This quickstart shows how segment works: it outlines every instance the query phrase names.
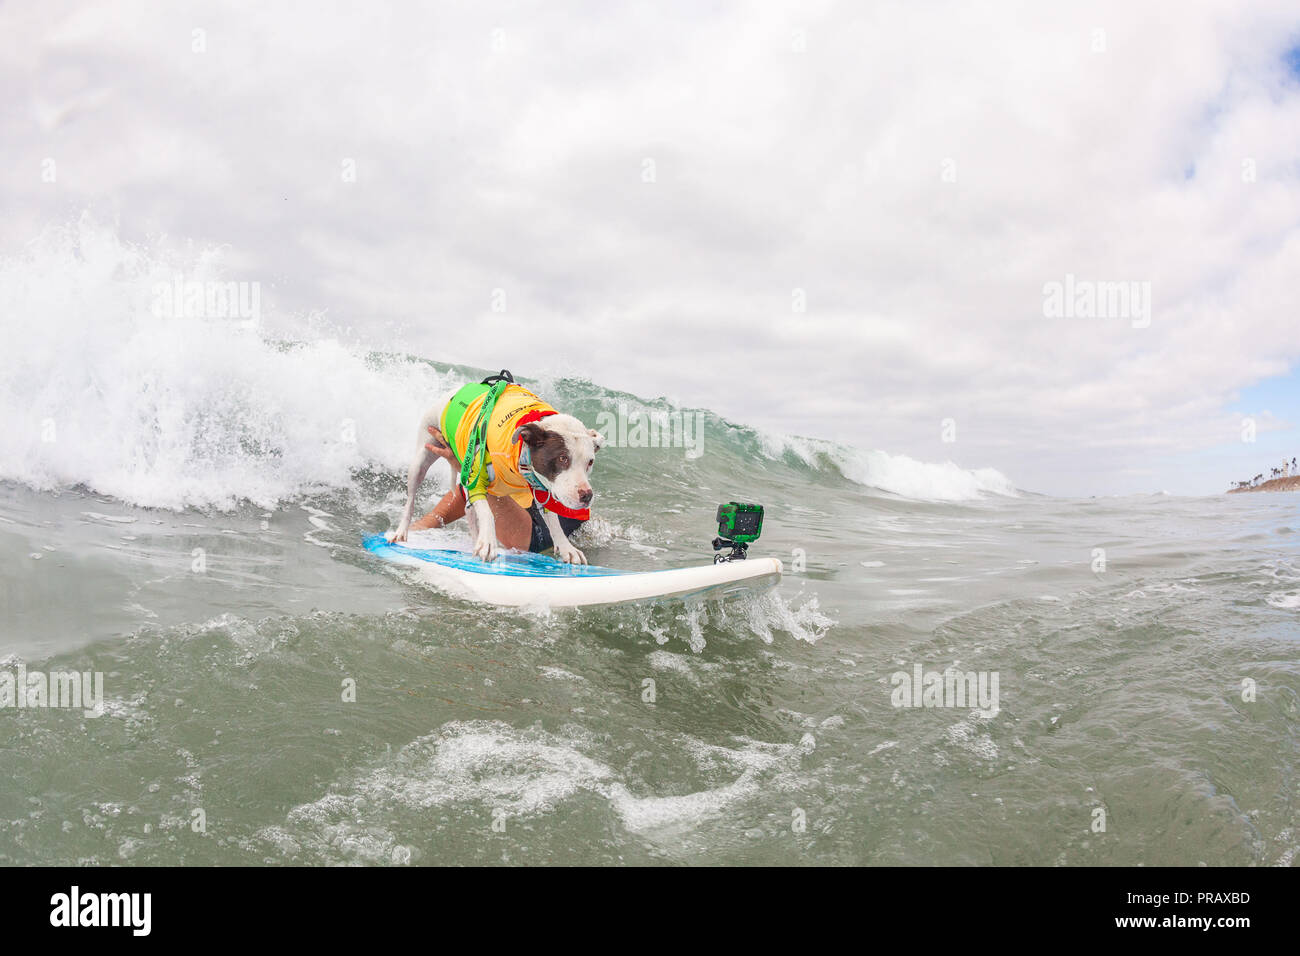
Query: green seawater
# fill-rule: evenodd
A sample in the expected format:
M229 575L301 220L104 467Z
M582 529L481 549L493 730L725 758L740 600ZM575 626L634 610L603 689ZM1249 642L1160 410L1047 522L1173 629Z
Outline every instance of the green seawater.
M7 864L252 865L626 864L1291 865L1296 855L1300 735L1300 500L1291 495L1069 499L982 490L946 502L872 486L873 461L829 445L776 440L702 412L700 450L606 446L594 474L596 518L577 540L593 563L637 569L709 562L715 504L732 499L764 503L768 522L751 553L781 557L788 573L777 591L752 601L522 613L475 606L443 595L411 572L375 561L360 548L361 535L391 527L404 497L403 446L386 461L353 460L345 474L270 500L232 488L208 503L152 505L148 494L105 493L110 481L0 483L0 671L102 673L102 714L52 707L0 707L0 862ZM997 677L996 713L965 706L896 707L899 677L917 668ZM295 438L231 415L219 428L243 430L242 459L212 466L227 477L285 468ZM621 404L673 410L580 381L547 382L549 400L589 421ZM467 540L456 527L424 538L443 547ZM438 472L420 496L429 505L448 481Z

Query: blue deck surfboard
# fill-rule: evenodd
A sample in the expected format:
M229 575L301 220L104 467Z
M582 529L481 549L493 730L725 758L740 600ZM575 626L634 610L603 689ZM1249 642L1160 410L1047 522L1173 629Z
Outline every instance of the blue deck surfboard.
M779 584L783 569L778 558L759 558L665 570L627 571L588 565L570 565L545 555L508 551L500 553L494 562L484 562L465 550L429 549L390 543L382 533L364 537L364 548L381 559L416 569L432 584L457 597L493 605L521 607L530 606L568 607L630 603L694 597L720 597L741 592L759 592Z

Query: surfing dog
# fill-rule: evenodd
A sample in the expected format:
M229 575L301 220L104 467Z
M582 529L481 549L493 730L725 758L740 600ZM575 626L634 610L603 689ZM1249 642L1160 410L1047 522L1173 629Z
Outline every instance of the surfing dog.
M407 498L400 522L390 541L405 541L412 524L416 494L436 458L446 458L459 478L456 486L415 528L442 526L466 515L474 541L474 555L492 562L502 546L537 551L553 547L560 561L586 564L586 556L567 539L589 516L588 508L595 494L588 478L604 438L572 416L560 413L515 381L507 370L476 384L469 384L446 396L422 415L417 436L419 447L407 473Z

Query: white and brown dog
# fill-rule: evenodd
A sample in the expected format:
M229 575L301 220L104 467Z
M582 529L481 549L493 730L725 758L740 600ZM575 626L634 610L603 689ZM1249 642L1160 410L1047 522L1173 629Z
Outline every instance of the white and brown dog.
M567 539L589 516L588 508L595 494L588 479L603 438L571 415L561 414L519 384L504 369L500 375L461 388L428 410L422 417L418 434L419 449L408 472L406 505L392 541L405 541L409 530L442 526L467 515L476 556L491 562L501 546L539 552L553 547L560 561L586 564L586 556ZM445 457L459 476L467 454L476 460L466 475L469 484L460 483L425 517L412 524L416 494L434 460Z

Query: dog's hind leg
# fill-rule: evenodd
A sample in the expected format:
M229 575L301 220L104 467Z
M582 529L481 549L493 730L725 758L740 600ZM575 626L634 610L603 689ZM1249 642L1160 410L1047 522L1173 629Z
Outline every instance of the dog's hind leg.
M431 441L430 426L437 426L441 412L441 405L429 409L421 419L417 435L418 450L408 470L407 481L407 497L402 516L397 529L389 539L390 542L406 541L413 516L417 492L424 480L430 467L440 456L425 445Z
M422 446L408 469L407 482L407 498L398 527L388 541L397 542L406 540L413 516L417 492L427 475L429 469L439 456Z

